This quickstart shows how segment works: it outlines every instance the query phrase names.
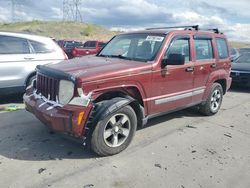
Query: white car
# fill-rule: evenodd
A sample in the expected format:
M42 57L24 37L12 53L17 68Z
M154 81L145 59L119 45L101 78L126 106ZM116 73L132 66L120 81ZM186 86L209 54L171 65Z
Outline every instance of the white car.
M0 32L0 96L13 93L24 92L26 87L32 82L36 75L36 71L35 70L37 65L53 64L61 61L67 59L67 55L63 51L51 38L27 34L16 33L6 32Z

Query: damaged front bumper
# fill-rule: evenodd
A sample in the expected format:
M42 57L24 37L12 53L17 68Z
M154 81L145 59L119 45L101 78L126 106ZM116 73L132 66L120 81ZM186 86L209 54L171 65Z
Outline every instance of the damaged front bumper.
M26 110L32 113L42 122L50 129L56 132L60 132L78 138L84 138L86 125L88 118L93 106L90 101L86 106L81 106L77 105L78 101L82 99L79 98L75 103L77 104L71 103L73 104L62 105L57 102L48 99L41 95L37 94L35 89L31 86L32 87L27 88L26 92L23 96Z

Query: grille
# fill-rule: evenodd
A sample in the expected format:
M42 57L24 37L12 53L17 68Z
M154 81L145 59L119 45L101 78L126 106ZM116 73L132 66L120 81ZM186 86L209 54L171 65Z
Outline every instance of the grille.
M59 85L59 79L57 79L43 75L38 73L37 76L36 86L37 88L37 93L40 94L40 93L45 97L49 99L49 100L56 101L57 95L58 95Z

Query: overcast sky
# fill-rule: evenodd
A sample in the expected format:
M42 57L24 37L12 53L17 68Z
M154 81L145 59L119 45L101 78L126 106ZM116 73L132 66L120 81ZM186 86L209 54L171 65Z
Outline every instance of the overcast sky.
M80 9L83 21L103 25L109 28L135 29L147 27L177 25L194 25L198 24L206 28L211 27L217 27L227 34L230 40L246 41L250 42L250 0L223 0L223 2L218 0L211 0L207 1L203 0L82 0ZM34 20L62 20L63 16L63 0L15 0L22 3L16 6L15 19L27 21ZM11 0L0 0L0 22L7 22L12 21L11 6Z

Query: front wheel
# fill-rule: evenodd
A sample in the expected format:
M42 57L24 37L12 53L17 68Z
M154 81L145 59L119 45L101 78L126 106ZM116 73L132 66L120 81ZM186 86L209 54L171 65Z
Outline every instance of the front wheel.
M211 90L211 91L208 98L207 99L204 104L200 105L200 112L203 114L208 116L216 114L219 110L222 102L223 96L223 91L222 86L218 83L213 83Z
M137 124L137 118L135 113L131 106L126 106L111 114L102 120L98 122L92 135L91 142L91 147L94 152L101 156L105 156L117 154L127 148L130 143L131 142L136 130Z

